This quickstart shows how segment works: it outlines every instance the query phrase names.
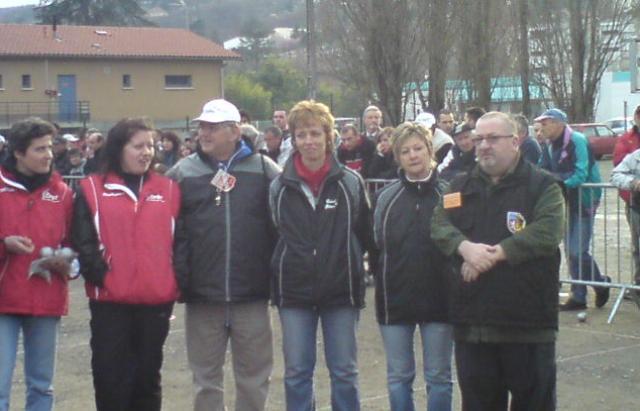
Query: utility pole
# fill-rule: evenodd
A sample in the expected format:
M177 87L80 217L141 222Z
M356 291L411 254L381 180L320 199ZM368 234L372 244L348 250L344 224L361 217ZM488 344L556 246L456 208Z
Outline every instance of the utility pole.
M308 97L310 99L316 99L316 94L317 69L316 58L316 40L315 23L314 0L306 0L307 34L307 75Z

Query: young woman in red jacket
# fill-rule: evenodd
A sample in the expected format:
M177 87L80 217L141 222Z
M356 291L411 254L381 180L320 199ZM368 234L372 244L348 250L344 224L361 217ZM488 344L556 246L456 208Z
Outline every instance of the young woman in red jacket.
M122 119L109 132L100 163L100 171L82 180L76 196L72 229L72 240L79 254L81 273L86 281L86 292L90 299L92 366L97 411L110 410L161 410L160 370L163 357L163 346L168 333L170 316L178 294L172 263L174 223L179 211L180 194L178 185L165 177L150 171L154 150L152 127L141 119Z
M52 140L57 132L52 124L37 118L30 118L13 125L9 134L9 156L0 167L0 410L8 411L13 369L14 371L19 334L23 334L26 393L26 411L50 410L53 406L53 380L57 334L60 317L67 313L68 303L67 283L70 266L67 260L61 257L50 257L37 269L31 269L32 263L40 258L43 249L48 249L49 253L66 243L72 208L72 192L57 173L52 171Z

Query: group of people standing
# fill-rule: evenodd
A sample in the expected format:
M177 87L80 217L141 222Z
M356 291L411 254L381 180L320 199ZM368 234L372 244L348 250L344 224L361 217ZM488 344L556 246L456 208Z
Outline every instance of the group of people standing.
M108 132L98 170L81 181L74 195L51 168L55 129L43 120L31 119L15 124L9 135L9 157L0 170L0 410L7 410L19 332L24 336L28 411L51 409L56 332L60 317L68 311L67 285L75 271L68 258L46 257L41 265L50 277L30 268L44 247L74 246L89 299L93 380L97 410L160 410L162 397L160 373L163 349L175 300L184 303L187 355L195 389L194 410L224 410L223 364L230 343L238 411L264 410L274 361L269 302L277 309L281 325L286 409L293 411L315 410L314 383L318 327L322 328L323 347L331 381L332 410L360 410L357 357L357 325L365 300L364 253L368 252L376 283L376 313L386 354L390 409L413 410L414 332L420 332L429 411L452 410L452 358L454 346L463 410L507 410L510 393L512 410L555 410L555 345L558 323L559 244L563 236L564 200L558 180L523 158L517 124L506 113L482 113L473 119L436 138L442 129L418 122L378 130L375 150L393 156L398 179L370 197L356 160L340 162L340 148L335 148L334 118L325 104L301 100L288 114L275 161L243 139L240 111L230 102L218 98L205 104L198 122L197 151L174 164L163 176L151 170L154 154L153 128L142 119L123 119ZM437 167L447 156L446 145L458 148L442 171ZM446 182L439 175L454 164Z

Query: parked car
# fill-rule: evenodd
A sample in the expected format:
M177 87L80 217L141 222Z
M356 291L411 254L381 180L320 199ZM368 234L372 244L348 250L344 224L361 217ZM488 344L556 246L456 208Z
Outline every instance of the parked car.
M617 139L619 135L606 125L602 123L582 123L580 124L571 124L570 127L583 134L588 138L591 148L596 159L600 159L605 155L612 155Z
M626 117L626 129L625 126L625 117L615 117L604 121L604 124L611 128L616 134L621 135L632 128L634 124L634 120L633 117Z

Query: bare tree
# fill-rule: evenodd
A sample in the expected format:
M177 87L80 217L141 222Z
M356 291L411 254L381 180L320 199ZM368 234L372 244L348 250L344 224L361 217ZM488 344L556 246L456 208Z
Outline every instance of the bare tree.
M532 38L540 58L539 65L540 69L535 76L536 80L548 91L556 106L564 108L572 121L580 122L589 121L593 119L599 85L605 70L611 62L617 50L621 48L624 34L632 22L632 10L638 7L638 0L570 0L559 2L552 0L541 0L537 11L540 13Z
M511 5L511 1L506 3L502 0L486 0L482 1L462 0L461 11L456 21L457 26L460 34L457 46L457 59L461 79L464 80L463 87L467 89L467 97L473 105L489 108L491 104L492 92L495 86L492 78L498 77L512 70L514 60L507 51L512 47L513 29L511 11L505 4Z
M428 28L426 39L428 56L428 78L429 84L428 105L431 110L435 112L445 107L445 94L447 75L447 67L451 54L451 49L454 44L455 34L455 28L452 23L455 6L455 1L440 0L427 2L424 6L427 10L428 15L426 24ZM423 101L423 109L427 109Z
M318 15L322 29L323 46L319 52L323 55L335 74L348 84L352 84L366 92L372 102L378 104L391 124L397 124L404 120L403 105L403 94L406 84L424 75L426 64L426 50L429 46L425 42L427 23L424 4L421 0L352 0L348 1L328 0L319 9Z
M522 99L522 107L521 112L528 117L531 115L530 78L530 65L529 42L529 0L517 0L516 7L513 8L515 16L514 19L517 29L518 58L519 78L520 76Z

